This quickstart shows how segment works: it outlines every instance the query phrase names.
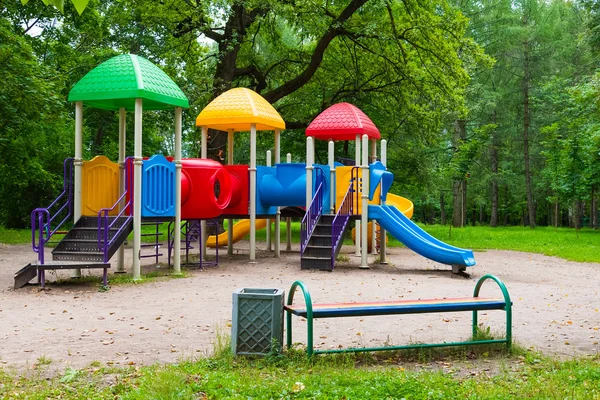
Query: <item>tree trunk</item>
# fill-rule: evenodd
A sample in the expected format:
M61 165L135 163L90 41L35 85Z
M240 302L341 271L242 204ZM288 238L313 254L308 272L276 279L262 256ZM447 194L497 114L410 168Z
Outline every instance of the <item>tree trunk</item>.
M490 227L497 227L498 223L498 183L497 179L498 171L498 152L499 144L498 135L495 129L492 134L491 159L491 165L492 179L491 186L491 208ZM496 123L496 113L494 110L493 118L493 122Z
M453 210L452 223L454 227L463 227L466 223L466 178L464 175L459 177L455 177L453 184ZM456 120L455 123L453 138L453 145L455 153L458 151L462 143L466 138L466 120Z
M440 221L442 225L446 225L447 221L446 221L445 202L444 196L443 192L440 192L440 215L441 221Z
M590 223L594 230L598 230L598 204L597 197L595 191L595 186L592 186L591 200L590 205L591 210L590 215Z
M524 157L525 179L528 214L528 220L530 228L535 228L535 214L533 194L530 165L529 144L529 139L530 123L531 117L529 107L530 100L529 89L531 83L530 68L530 43L528 39L523 42L524 60L524 74L522 82L523 90L523 135ZM528 21L526 14L523 18L523 25L527 27Z

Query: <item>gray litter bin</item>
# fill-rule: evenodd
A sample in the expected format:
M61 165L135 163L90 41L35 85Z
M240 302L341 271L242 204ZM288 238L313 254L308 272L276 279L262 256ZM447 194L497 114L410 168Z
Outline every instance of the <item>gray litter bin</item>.
M272 345L276 346L275 350L281 352L283 337L283 308L285 291L281 289L242 288L233 292L232 332L231 339L232 351L234 355L265 355L272 351Z

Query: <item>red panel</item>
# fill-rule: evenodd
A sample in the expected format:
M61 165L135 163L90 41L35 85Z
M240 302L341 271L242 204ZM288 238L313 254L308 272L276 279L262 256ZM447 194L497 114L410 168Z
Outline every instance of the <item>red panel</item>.
M369 139L380 139L381 135L378 129L368 116L357 107L349 103L339 103L330 107L317 116L311 123L306 130L306 136L311 136L321 140L354 140L356 135L368 134Z
M232 193L231 200L228 207L223 210L223 214L244 215L248 215L249 189L249 178L248 165L225 165L224 167L230 174L232 185Z
M218 217L229 204L232 196L232 184L230 175L221 164L213 160L205 159L187 159L182 161L183 179L187 181L182 185L185 189L185 193L182 189L182 219L205 219ZM215 194L215 186L219 181L220 191L218 199Z

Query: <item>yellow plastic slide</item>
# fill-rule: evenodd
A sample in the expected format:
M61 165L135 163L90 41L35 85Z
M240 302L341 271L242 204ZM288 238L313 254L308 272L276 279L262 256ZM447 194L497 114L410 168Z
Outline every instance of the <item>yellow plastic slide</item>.
M238 222L233 225L233 243L243 239L250 231L250 219L245 219ZM224 246L228 245L228 232L226 231L218 236L213 235L208 237L207 242L207 247L213 248L216 247L217 237L219 246ZM256 229L264 229L266 226L266 219L256 219Z

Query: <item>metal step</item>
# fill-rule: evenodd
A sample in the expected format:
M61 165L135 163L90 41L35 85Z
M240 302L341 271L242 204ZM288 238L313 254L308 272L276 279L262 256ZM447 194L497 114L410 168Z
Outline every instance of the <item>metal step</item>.
M331 225L325 225L317 224L314 229L313 234L324 235L329 235L330 239L332 234L332 229Z
M309 246L315 245L316 246L331 246L332 238L331 239L331 234L327 235L323 235L315 234L313 233L308 243Z
M305 249L303 257L329 257L330 260L331 258L332 252L331 245L327 246L308 245Z
M58 251L54 250L52 254L53 254L53 261L72 261L95 262L104 262L104 254L99 251L84 251L80 252L66 251Z
M110 268L110 264L101 262L70 261L51 261L42 265L38 265L34 263L29 264L14 274L14 288L17 289L23 287L31 280L37 277L38 271L72 269L99 269Z
M308 269L325 270L332 271L331 257L323 257L303 256L301 260L301 269L303 270Z

